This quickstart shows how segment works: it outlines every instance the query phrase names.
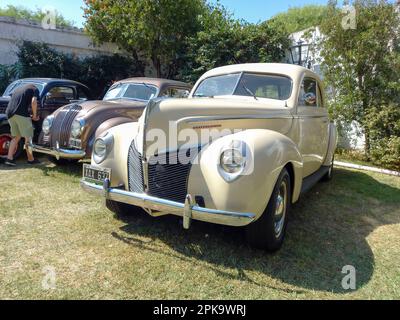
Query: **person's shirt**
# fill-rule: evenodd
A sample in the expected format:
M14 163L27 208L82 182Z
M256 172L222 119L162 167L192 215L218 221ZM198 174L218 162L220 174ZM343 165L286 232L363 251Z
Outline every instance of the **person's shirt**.
M15 115L19 115L25 117L30 117L29 110L31 106L32 100L35 96L39 101L39 90L34 85L28 84L16 89L13 93L7 107L6 112L7 117L10 118Z

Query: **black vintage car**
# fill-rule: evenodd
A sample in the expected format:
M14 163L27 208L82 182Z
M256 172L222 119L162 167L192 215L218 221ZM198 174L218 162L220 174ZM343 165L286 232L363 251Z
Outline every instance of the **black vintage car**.
M10 141L11 141L10 129L5 112L9 101L14 90L22 85L31 84L35 85L38 89L40 93L40 98L38 104L38 114L40 117L40 121L34 122L35 132L33 141L36 142L41 131L43 120L59 108L65 105L76 102L80 102L93 99L92 95L89 89L84 85L74 81L63 79L35 78L30 78L28 79L22 79L15 81L8 86L3 94L0 98L0 157L7 155ZM23 141L17 150L16 157L20 155L23 149Z

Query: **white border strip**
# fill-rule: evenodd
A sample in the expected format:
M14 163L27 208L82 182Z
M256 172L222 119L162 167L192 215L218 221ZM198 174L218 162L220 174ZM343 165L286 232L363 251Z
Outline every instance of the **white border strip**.
M400 172L383 169L372 167L364 166L351 163L350 163L335 161L334 163L335 165L340 167L356 169L366 171L375 172L388 175L400 177Z

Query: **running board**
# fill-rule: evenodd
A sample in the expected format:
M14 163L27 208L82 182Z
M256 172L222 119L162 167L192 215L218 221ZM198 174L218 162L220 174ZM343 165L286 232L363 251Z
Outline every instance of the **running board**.
M322 166L320 169L313 174L303 179L301 194L303 194L307 192L322 179L325 174L327 174L330 168L329 166Z

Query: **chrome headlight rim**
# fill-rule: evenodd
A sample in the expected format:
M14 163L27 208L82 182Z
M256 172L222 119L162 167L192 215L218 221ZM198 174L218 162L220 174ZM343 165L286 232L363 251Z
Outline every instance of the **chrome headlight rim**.
M77 139L79 139L81 136L84 129L86 123L84 119L75 119L72 123L71 127L71 131L70 133L72 138Z
M232 182L238 179L244 172L246 168L248 160L247 157L247 147L245 143L241 141L233 141L230 145L226 146L221 150L219 158L218 170L221 176L228 182Z
M104 134L106 135L100 137L96 139L93 145L93 160L94 160L96 164L101 164L106 159L113 147L114 142L114 138L112 134L108 133ZM101 153L99 150L101 150L102 149Z
M51 130L51 128L53 124L54 117L55 116L51 115L45 118L42 124L42 130L45 135L49 135Z

